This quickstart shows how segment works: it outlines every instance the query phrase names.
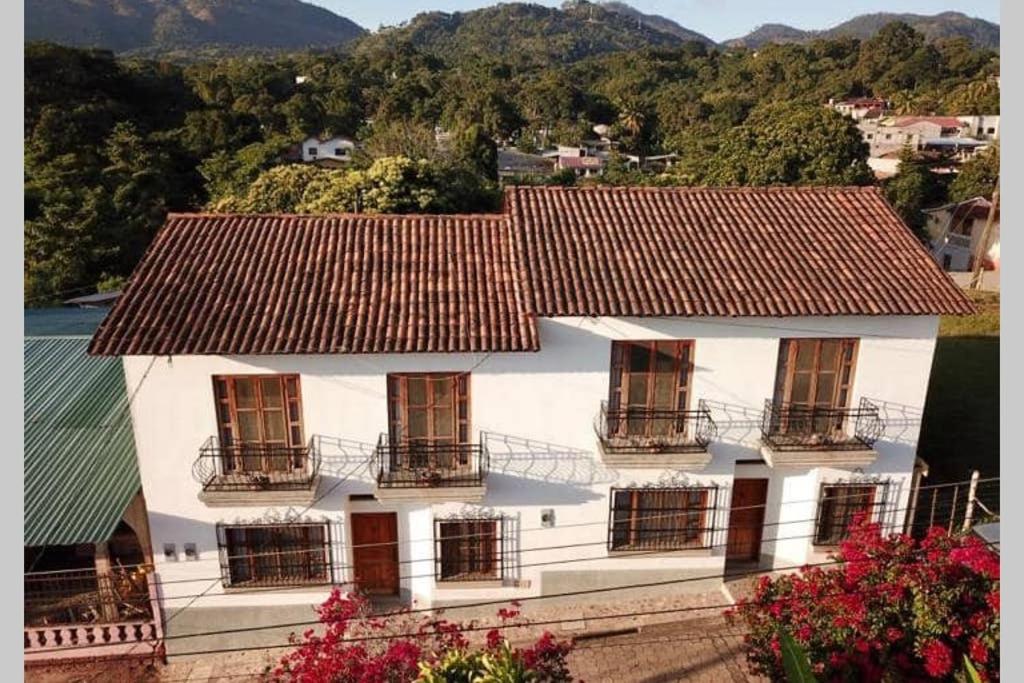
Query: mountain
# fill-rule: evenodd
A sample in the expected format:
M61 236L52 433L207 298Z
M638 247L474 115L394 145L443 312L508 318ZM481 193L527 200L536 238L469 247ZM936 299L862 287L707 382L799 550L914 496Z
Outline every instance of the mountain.
M784 24L762 24L743 37L729 40L724 43L727 47L741 47L756 48L769 43L796 43L808 41L815 37L816 32L798 29Z
M601 7L628 17L635 21L654 28L664 33L675 36L683 41L697 41L712 46L717 45L713 40L704 35L686 28L671 19L660 15L646 14L625 3L612 0L607 0L599 3Z
M119 52L181 51L199 47L218 47L236 50L270 50L339 46L366 32L360 26L325 9L297 0L25 0L25 41L44 40L72 46L100 47Z
M887 24L896 21L902 21L921 33L930 41L946 38L961 37L969 39L976 47L999 49L1000 29L999 25L985 20L950 11L932 15L924 15L905 13L877 13L860 15L826 30L803 30L781 24L767 24L757 28L743 37L725 41L725 46L755 48L768 43L806 42L815 39L833 39L843 37L866 39L871 37Z
M429 12L420 14L404 24L385 28L360 40L359 49L371 50L401 42L407 42L427 53L451 63L479 58L486 59L498 56L523 64L570 63L593 55L650 47L676 47L687 41L615 10L581 0L571 0L558 9L524 3L506 3L465 12Z

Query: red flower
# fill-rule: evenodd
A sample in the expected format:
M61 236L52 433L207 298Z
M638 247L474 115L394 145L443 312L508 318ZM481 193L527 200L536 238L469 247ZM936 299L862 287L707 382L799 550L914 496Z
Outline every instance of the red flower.
M949 647L940 641L936 640L931 640L926 643L922 649L922 654L925 661L925 669L928 674L933 677L938 678L946 676L950 671L952 667L952 653Z
M894 627L890 627L886 629L885 635L888 642L892 643L900 640L903 636L903 632L898 628Z
M977 637L972 637L969 642L969 657L973 663L983 665L987 663L988 659L988 650L982 642Z

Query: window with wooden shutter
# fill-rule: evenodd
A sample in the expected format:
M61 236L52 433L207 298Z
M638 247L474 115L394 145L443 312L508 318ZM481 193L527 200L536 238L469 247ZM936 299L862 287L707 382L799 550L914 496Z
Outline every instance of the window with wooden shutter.
M847 408L849 404L858 342L854 339L831 339L781 339L776 380L774 403L779 416L775 430L789 432L823 433L842 431L844 416L835 412Z
M396 373L388 375L389 437L393 443L461 444L470 442L469 397L469 373Z
M438 581L498 580L502 578L503 570L502 542L504 531L503 519L486 518L478 519L435 520L435 539L436 577Z
M609 546L610 550L643 550L700 548L709 546L717 494L717 487L685 487L681 488L612 488L611 495Z
M815 545L837 545L848 537L850 526L858 515L866 515L869 520L874 520L876 508L880 508L885 503L879 493L879 486L874 484L823 484L819 498L818 509L814 539Z
M304 440L301 405L301 395L298 375L233 375L213 377L214 398L220 443L226 458L225 471L280 471L304 466Z
M685 431L687 423L680 413L689 407L692 372L693 341L612 341L612 347L608 419L608 431L610 436L655 437L680 434Z

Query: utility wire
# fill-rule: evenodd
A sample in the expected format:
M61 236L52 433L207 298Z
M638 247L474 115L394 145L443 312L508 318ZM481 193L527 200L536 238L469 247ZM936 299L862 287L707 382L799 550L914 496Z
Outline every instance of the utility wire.
M531 596L515 599L517 603L562 597L570 597L642 588L657 587L722 578L721 573L654 582L565 592L543 596ZM584 617L589 620L597 620L700 611L733 607L736 603L723 603L718 605L692 606L589 616ZM258 631L272 629L319 625L320 621L305 621L285 624L269 625L165 636L162 641ZM762 569L731 573L728 578L734 578L768 574L782 571L875 561L873 557L844 560L840 559L769 569ZM463 632L488 631L492 629L521 628L565 623L576 619L564 617L516 624L506 624L482 626L469 626L459 630ZM290 642L285 644L227 648L179 653L174 656L185 656L295 647L295 643ZM390 640L407 637L423 637L421 632L366 636L342 639L337 642L360 642ZM392 616L404 616L427 612L438 611L438 607L417 610L406 610L354 618L349 621L368 620L377 620ZM507 604L512 601L506 600L462 604L450 609ZM96 645L73 646L62 650L86 649L121 644L115 643L104 643ZM984 542L985 547L998 546L1000 542ZM926 552L922 547L911 551L915 554ZM802 596L792 596L781 600L802 598Z

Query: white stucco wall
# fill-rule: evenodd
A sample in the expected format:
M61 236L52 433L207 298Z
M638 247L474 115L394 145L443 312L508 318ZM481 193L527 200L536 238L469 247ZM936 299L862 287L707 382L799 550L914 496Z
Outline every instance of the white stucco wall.
M902 523L937 330L937 317L835 318L719 319L558 318L540 320L542 350L538 353L207 357L125 357L124 364L129 392L136 391L132 412L156 560L168 612L183 606L205 591L192 607L318 602L327 590L225 592L220 585L214 523L287 519L298 510L256 507L215 508L200 502L191 466L204 439L216 433L211 375L238 373L300 373L304 434L325 436L322 492L335 488L304 515L306 519L330 521L337 577L351 579L348 514L353 511L398 511L402 588L422 605L435 600L509 598L541 592L544 572L606 569L677 570L709 575L721 573L733 475L770 477L763 549L778 568L816 559L810 542L820 482L856 476L889 480L889 522ZM349 501L349 494L374 491L367 460L380 433L388 428L384 376L390 371L471 371L472 432L489 432L490 466L486 497L479 507L460 503L384 505L375 501ZM772 393L780 337L851 336L860 338L851 406L865 396L881 404L888 429L876 446L880 457L864 472L815 468L772 468L736 462L757 459L761 408ZM661 339L695 339L692 408L700 398L708 401L720 432L710 465L700 472L616 470L602 465L593 426L600 402L607 397L611 339ZM669 555L610 556L606 549L609 488L669 480L721 487L712 552ZM477 507L511 517L519 587L438 590L433 579L433 517ZM163 544L175 543L182 560L171 563L163 559ZM555 527L541 528L541 509L555 509ZM197 543L199 561L183 560L184 543ZM569 544L588 544L570 549L530 550Z
M320 160L351 161L355 146L354 142L346 138L336 137L321 141L316 138L308 138L302 142L302 159L307 162ZM316 148L317 154L310 154L310 148ZM338 149L344 150L344 154L335 154Z

